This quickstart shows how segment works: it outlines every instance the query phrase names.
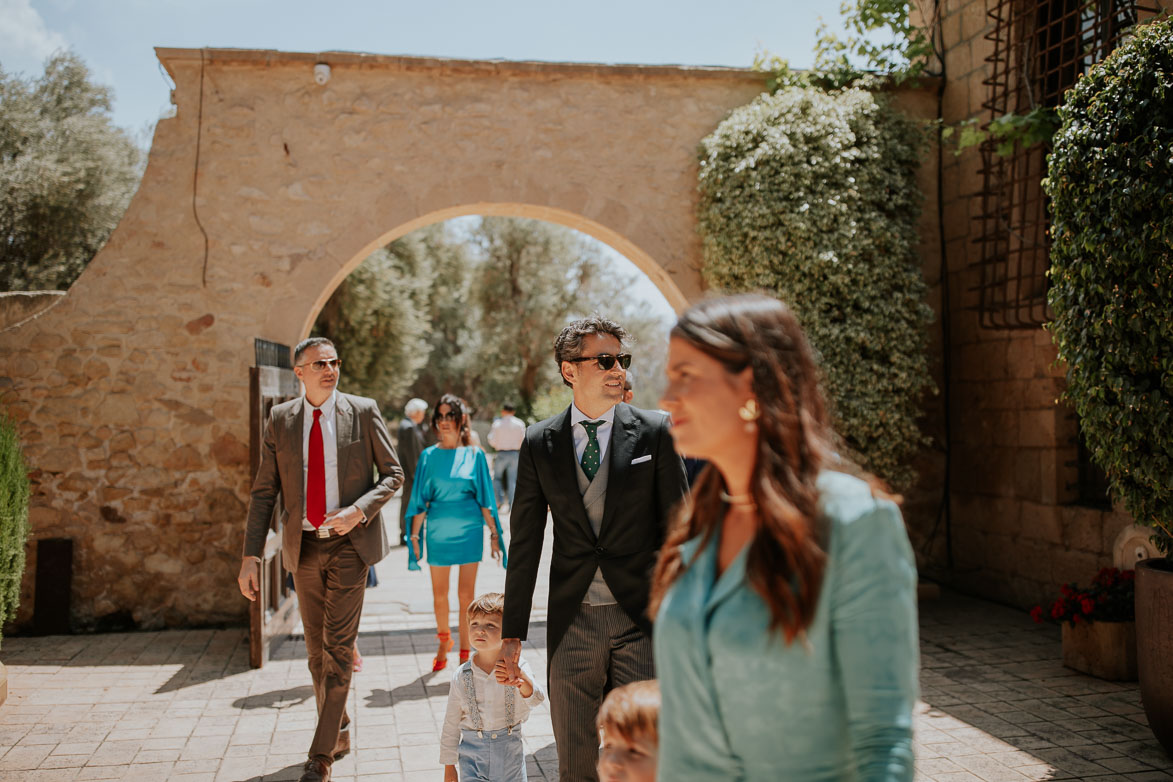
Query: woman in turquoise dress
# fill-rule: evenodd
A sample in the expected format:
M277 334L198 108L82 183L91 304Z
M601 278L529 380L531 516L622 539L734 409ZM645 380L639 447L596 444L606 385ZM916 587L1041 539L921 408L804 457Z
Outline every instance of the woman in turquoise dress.
M684 313L671 333L667 389L660 404L673 415L673 437L678 451L710 461L661 551L653 584L654 656L662 693L658 779L667 782L802 782L848 780L913 781L912 722L917 693L918 642L915 563L898 507L877 484L837 458L813 354L794 315L780 301L757 294L706 300Z
M470 444L470 431L466 406L459 397L446 393L433 408L432 426L440 442L422 451L418 460L406 517L411 519L408 569L421 570L419 562L425 558L430 569L439 646L432 671L440 671L447 666L447 655L453 645L449 624L450 613L449 598L451 567L459 566L457 587L461 662L468 660L470 635L465 608L475 598L475 583L478 566L483 557L484 528L488 526L492 555L503 563L502 529L497 510L491 476L484 451Z

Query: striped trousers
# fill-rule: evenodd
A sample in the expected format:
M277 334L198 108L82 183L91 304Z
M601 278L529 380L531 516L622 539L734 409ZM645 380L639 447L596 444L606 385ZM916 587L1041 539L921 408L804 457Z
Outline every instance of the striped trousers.
M651 639L637 627L618 604L596 606L582 605L549 661L549 701L558 757L560 782L597 782L599 743L596 718L603 699L611 688L655 677Z

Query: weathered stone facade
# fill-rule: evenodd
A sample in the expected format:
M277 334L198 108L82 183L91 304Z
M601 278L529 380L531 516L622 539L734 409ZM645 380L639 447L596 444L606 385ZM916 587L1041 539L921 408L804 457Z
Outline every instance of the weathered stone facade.
M468 214L532 217L571 226L606 242L637 264L678 309L702 293L700 246L695 232L696 146L731 110L751 100L764 86L761 75L741 70L458 61L357 55L210 50L158 50L175 83L176 117L159 122L144 181L117 231L65 297L30 319L24 300L0 305L0 408L16 419L34 471L33 538L74 538L74 624L83 629L110 615L127 615L143 627L240 621L245 609L234 583L248 491L248 376L254 336L290 344L304 336L335 286L375 248L429 223ZM945 448L928 448L917 466L923 480L906 498L906 515L924 574L963 589L1023 606L1048 598L1059 583L1085 580L1112 560L1112 541L1132 521L1124 514L1075 504L1074 420L1059 402L1064 376L1046 331L980 329L973 298L979 154L943 155L942 184L950 330L933 329L933 353L951 358L948 378L938 370L937 385L949 389L952 568L940 508ZM946 0L942 6L947 73L942 112L946 124L983 115L989 23L984 0ZM922 258L934 309L941 313L943 292L936 208L936 153L925 157ZM935 84L897 97L915 116L935 117ZM946 439L941 395L926 401L926 428L941 444ZM30 617L35 548L31 545L19 623ZM332 66L327 85L312 80L317 61Z
M36 318L0 331L0 407L17 421L33 474L32 538L74 538L73 618L78 628L90 627L109 616L130 617L142 627L239 621L246 611L235 585L248 487L248 374L255 336L291 345L305 335L334 287L374 249L420 226L459 215L488 214L539 218L573 227L601 239L635 262L678 308L701 291L699 242L694 227L697 143L731 111L763 89L762 75L740 70L473 62L331 53L318 55L226 50L159 50L160 58L175 81L176 117L158 122L144 181L116 232L63 299ZM36 548L31 544L19 623L30 618ZM331 65L331 79L321 87L312 76L317 61Z
M976 298L980 197L983 186L979 151L972 147L957 157L948 149L943 157L944 229L948 270L951 327L947 348L950 354L952 568L948 567L944 527L929 516L914 516L913 540L922 555L922 572L971 592L1024 607L1053 598L1058 585L1073 581L1087 583L1099 568L1113 563L1113 544L1119 534L1132 526L1132 519L1119 507L1109 510L1079 505L1077 487L1076 422L1070 409L1059 400L1065 384L1050 334L1042 329L984 329L979 326ZM948 126L972 118L991 119L981 105L987 98L993 42L986 37L994 27L985 0L944 0L941 7L946 76L942 113ZM1160 0L1158 7L1173 8L1171 0Z

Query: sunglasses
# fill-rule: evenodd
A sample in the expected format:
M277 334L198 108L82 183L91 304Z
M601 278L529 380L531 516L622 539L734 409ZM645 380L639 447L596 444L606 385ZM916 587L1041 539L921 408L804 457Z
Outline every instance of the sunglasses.
M612 369L617 360L621 368L625 370L629 368L632 358L631 354L622 353L617 355L603 353L593 356L586 356L566 360L571 363L582 363L592 361L597 361L599 369L606 371Z
M296 366L301 367L310 366L314 372L324 372L328 366L339 371L343 361L340 358L331 360L319 360Z
M448 420L456 422L460 420L463 414L450 410L444 413L439 413L435 416L436 420Z

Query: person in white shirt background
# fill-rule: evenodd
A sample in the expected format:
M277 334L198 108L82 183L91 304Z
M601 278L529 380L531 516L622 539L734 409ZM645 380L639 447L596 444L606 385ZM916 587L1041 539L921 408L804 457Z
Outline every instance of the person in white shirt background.
M504 403L500 417L494 419L487 438L490 446L496 450L493 463L493 477L499 509L505 504L512 506L516 486L519 450L525 435L526 424L515 415L515 406L510 403Z

